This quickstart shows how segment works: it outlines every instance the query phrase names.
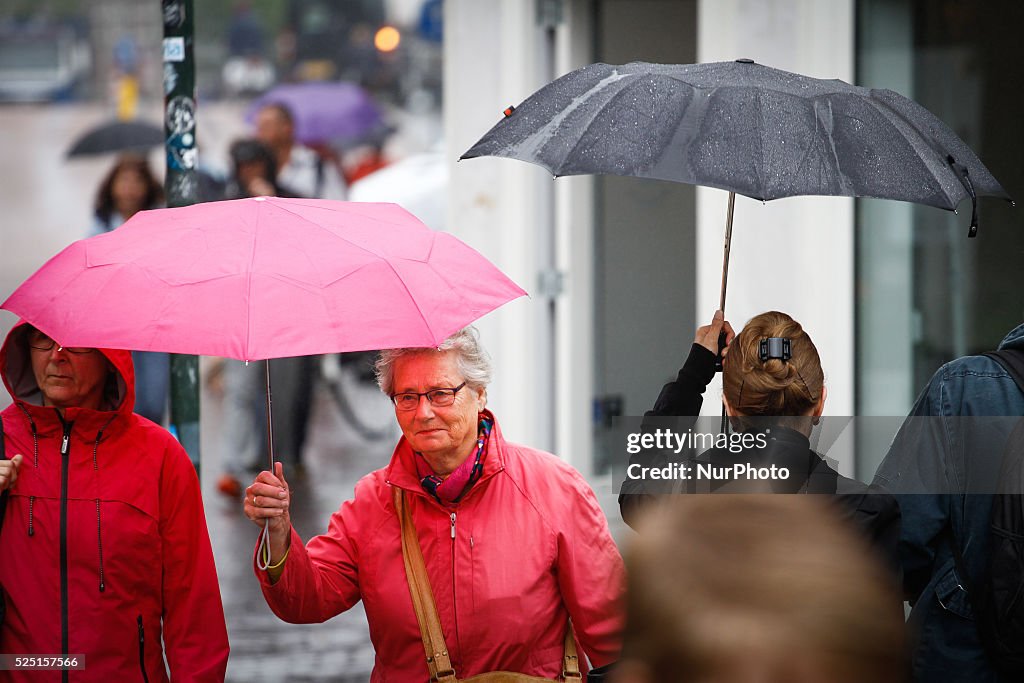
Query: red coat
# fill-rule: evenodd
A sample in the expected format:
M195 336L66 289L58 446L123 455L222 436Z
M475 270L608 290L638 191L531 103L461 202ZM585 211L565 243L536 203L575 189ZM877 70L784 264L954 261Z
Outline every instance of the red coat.
M346 501L331 518L327 534L313 538L305 547L293 528L289 555L278 583L270 585L265 572L256 570L269 606L280 618L293 623L323 622L363 600L377 658L371 681L408 683L427 680L427 665L404 570L399 521L393 506L392 485L403 488L417 529L450 657L460 679L493 670L508 670L554 679L561 673L565 628L571 615L578 643L594 665L601 666L618 658L623 618L624 567L595 496L580 474L553 455L505 442L495 423L482 476L452 514L424 492L415 474L413 454L403 437L389 466L359 480L353 500Z
M25 456L10 495L0 535L0 583L6 594L6 618L0 632L0 653L85 655L86 670L70 672L70 681L142 681L141 659L149 682L167 681L161 637L174 681L223 681L229 651L225 621L196 472L183 448L166 430L132 413L135 380L129 352L102 350L118 372L116 410L65 409L65 426L56 409L42 406L20 325L9 334L0 353L0 373L15 402L2 412L7 457L20 453ZM60 671L46 672L0 672L0 681L61 681ZM65 433L68 438L67 456L60 452ZM66 560L62 560L62 541L66 542Z

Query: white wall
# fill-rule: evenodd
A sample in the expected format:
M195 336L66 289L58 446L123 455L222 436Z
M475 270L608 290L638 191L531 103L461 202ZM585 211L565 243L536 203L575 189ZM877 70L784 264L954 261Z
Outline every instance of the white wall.
M769 309L784 310L803 324L817 345L825 370L829 394L825 414L852 416L854 408L854 208L852 198L800 197L778 200L766 204L737 195L726 313L737 330L752 316ZM769 66L822 78L838 78L852 83L854 74L854 0L700 0L698 8L698 62L710 62L749 58ZM719 302L727 192L699 187L697 193L697 320L710 319ZM705 414L719 414L720 380L715 380L704 406Z
M554 180L542 168L513 160L486 157L456 163L457 158L497 122L508 105L517 104L550 80L585 63L590 37L585 0L563 2L562 22L552 29L537 22L536 3L519 0L447 0L445 4L444 126L450 170L448 229L481 252L531 294L531 298L518 300L482 318L477 325L496 365L489 401L509 439L554 451L582 470L589 466L590 446L589 398L591 394L592 310L590 282L592 230L590 180L583 177ZM561 273L564 287L553 303L538 290L542 272L552 268Z

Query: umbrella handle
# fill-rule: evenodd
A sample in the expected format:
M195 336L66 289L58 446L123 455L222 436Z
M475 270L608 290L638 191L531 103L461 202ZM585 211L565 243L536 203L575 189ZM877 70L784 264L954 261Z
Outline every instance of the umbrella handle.
M267 424L267 433L269 460L269 470L272 475L275 471L275 466L273 443L273 432L270 365L270 359L265 360ZM256 559L257 567L264 572L271 563L269 531L269 519L260 533L260 542Z
M727 288L728 273L730 256L735 199L735 192L729 192L729 197L724 242L724 251L719 309L724 313L725 309ZM719 351L715 361L715 368L716 372L722 371L722 362L721 353L725 346L726 335L724 329L720 334L718 343Z

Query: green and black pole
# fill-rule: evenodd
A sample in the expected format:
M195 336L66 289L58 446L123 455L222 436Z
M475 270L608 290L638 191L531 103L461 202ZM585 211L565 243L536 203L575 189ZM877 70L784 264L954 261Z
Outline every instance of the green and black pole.
M161 0L164 30L163 47L163 64L164 116L166 144L166 164L165 189L169 208L193 205L198 199L197 153L196 146L196 114L194 48L193 0ZM200 460L199 405L199 374L198 357L191 355L172 354L170 359L171 375L170 381L171 393L170 420L172 430L187 452L198 472Z

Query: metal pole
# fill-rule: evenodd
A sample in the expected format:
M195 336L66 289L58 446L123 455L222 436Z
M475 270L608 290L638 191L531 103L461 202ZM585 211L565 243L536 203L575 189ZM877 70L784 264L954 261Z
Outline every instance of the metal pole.
M166 166L165 189L169 207L181 207L196 203L198 198L197 181L195 74L193 51L194 43L193 0L161 0L164 30L163 47L163 69L165 102L164 113L166 144ZM171 428L189 455L198 472L200 460L199 435L199 369L197 356L172 354L170 359L171 371L171 395L170 416Z

